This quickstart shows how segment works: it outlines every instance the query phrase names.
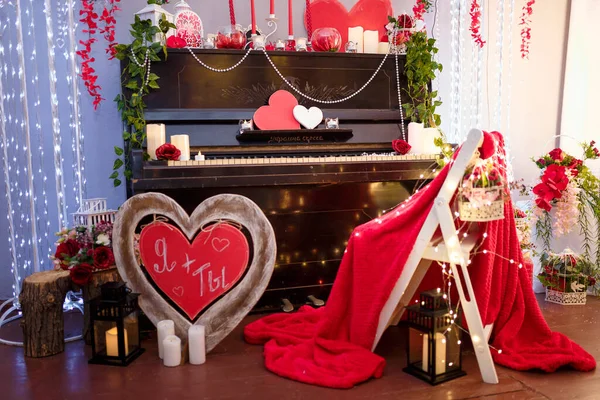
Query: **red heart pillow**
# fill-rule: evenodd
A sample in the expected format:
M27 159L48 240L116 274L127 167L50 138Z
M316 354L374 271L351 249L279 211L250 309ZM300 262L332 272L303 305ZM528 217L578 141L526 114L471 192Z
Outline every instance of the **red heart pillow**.
M312 2L310 7L312 19L312 26L313 30L324 27L332 27L337 29L342 35L343 45L348 41L348 27L361 26L366 30L379 30L379 37L386 35L385 26L388 22L388 16L394 15L391 0L359 0L348 13L346 7L337 0L316 0ZM305 25L306 23L306 14L305 16Z
M269 99L269 105L261 107L254 113L254 122L257 127L262 130L287 130L300 129L300 125L296 120L293 114L294 107L298 105L298 101L290 92L283 90L279 90L272 94Z

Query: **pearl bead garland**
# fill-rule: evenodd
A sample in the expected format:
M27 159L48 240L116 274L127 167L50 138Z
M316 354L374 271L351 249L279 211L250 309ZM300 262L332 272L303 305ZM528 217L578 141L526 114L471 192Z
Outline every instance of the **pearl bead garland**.
M140 64L133 50L132 46L131 49L132 57L136 65L141 68L146 68L146 74L145 78L147 78L142 82L142 86L140 89L139 93L141 94L145 85L149 81L151 70L151 61L149 58L149 54L150 50L148 47L145 54L145 58L143 64Z
M295 92L299 95L313 102L323 104L337 104L348 100L354 97L363 91L373 80L379 72L390 54L389 49L382 61L373 74L362 87L350 95L340 99L334 100L322 100L311 97L302 92L290 83L287 80L279 70L269 56L265 48L262 49L262 50L269 63L281 79ZM231 71L243 63L253 49L249 48L242 58L235 64L227 68L220 69L212 67L201 61L193 51L191 48L187 47L188 51L200 65L214 72L221 73ZM398 54L395 54L396 76L396 82L401 122L401 127L402 139L407 141L404 123L404 118L402 104L402 99L400 85L400 76L398 58ZM148 65L148 76L150 72L150 69Z
M187 47L190 53L200 65L214 72L220 73L224 72L228 72L236 68L243 63L249 54L252 50L252 48L249 48L242 58L235 64L230 67L222 69L215 68L208 65L201 61L196 55L191 48Z

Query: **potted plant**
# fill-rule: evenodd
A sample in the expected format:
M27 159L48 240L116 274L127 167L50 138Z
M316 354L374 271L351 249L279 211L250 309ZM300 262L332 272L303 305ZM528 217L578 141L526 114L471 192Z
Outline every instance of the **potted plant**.
M434 55L439 51L435 46L436 39L428 38L426 31L419 31L412 34L406 45L406 58L404 70L407 78L408 86L404 91L409 101L401 105L405 111L405 116L410 119L408 130L408 140L415 153L436 153L434 142L440 135L438 127L441 123L440 116L434 112L443 102L436 100L437 92L430 90L430 84L438 72L442 72L442 65L434 60Z

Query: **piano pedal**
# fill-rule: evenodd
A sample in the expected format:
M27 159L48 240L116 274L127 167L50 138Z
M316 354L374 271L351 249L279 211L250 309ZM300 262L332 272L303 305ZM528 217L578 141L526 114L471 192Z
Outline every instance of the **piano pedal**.
M320 307L325 305L325 302L322 300L317 298L313 295L309 295L307 298L311 304L317 307Z
M282 304L282 310L287 313L292 312L294 309L294 307L292 303L286 298L282 299L283 306Z

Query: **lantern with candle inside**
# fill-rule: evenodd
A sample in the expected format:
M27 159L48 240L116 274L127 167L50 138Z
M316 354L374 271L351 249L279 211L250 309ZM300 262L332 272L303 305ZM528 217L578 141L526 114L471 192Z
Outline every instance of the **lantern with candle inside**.
M109 282L101 286L101 295L90 301L90 321L92 328L92 357L89 361L90 364L99 364L121 366L127 366L145 351L140 346L141 339L139 325L139 317L140 309L138 305L138 294L131 293L123 282Z
M418 304L407 307L407 322L409 329L409 335L407 343L407 355L408 359L407 366L404 371L434 385L451 380L466 374L461 368L462 359L461 348L461 331L458 326L459 313L449 310L444 293L439 289L435 289L421 293Z

